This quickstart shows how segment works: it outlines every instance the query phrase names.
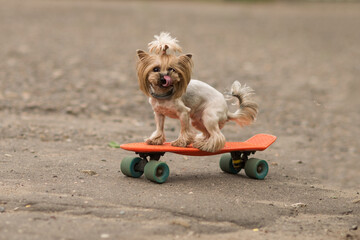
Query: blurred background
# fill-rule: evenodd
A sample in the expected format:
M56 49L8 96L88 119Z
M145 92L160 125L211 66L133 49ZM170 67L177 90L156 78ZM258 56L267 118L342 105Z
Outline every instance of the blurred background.
M184 51L193 54L194 66L193 78L207 82L223 93L235 79L247 84L255 90L260 109L257 123L253 126L242 130L233 124L225 127L224 132L229 141L238 141L259 132L266 132L279 136L273 153L278 163L292 170L294 174L313 176L325 182L343 187L355 187L360 185L359 137L360 133L359 93L360 87L360 5L354 1L185 1L2 1L0 3L0 112L3 117L10 116L34 115L40 119L44 116L52 115L67 121L85 121L89 119L113 119L118 122L136 121L141 125L150 126L146 131L134 131L132 136L118 136L119 141L140 141L151 132L154 125L153 114L145 96L139 91L135 71L136 49L145 49L155 34L166 30L179 40ZM169 121L170 136L175 137L179 127L177 122ZM15 133L3 126L1 130L1 138L12 138ZM15 134L25 135L31 130L23 129Z

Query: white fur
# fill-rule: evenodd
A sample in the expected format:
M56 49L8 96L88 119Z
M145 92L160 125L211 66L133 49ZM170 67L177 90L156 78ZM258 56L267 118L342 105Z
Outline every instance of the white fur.
M228 120L235 120L235 113L230 113L225 99L223 95L211 86L199 80L191 80L187 88L186 92L181 98L165 100L161 100L151 97L149 101L154 111L157 125L157 129L146 142L149 144L161 144L165 141L164 126L164 122L165 116L172 118L179 119L181 124L181 129L179 138L171 144L175 146L184 147L193 142L193 146L204 151L215 152L221 149L225 143L225 138L220 130ZM248 94L250 88L245 89L236 81L233 85L234 91L242 93L242 97ZM201 132L194 138L195 135L191 125Z

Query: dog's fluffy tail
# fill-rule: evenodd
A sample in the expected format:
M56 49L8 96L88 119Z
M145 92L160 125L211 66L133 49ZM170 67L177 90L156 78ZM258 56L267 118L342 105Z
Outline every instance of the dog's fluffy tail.
M258 106L255 102L250 99L250 97L253 93L253 90L248 86L246 84L242 86L239 81L235 81L232 85L231 90L231 95L239 100L239 109L234 113L228 112L228 119L234 121L241 126L244 126L249 125L256 120L256 118L258 111Z

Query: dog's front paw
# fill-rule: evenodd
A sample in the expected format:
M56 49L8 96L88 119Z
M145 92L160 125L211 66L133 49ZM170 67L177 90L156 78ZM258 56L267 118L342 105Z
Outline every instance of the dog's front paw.
M147 143L145 144L152 145L162 145L165 141L165 137L163 135L159 135L161 136L151 137L145 141Z

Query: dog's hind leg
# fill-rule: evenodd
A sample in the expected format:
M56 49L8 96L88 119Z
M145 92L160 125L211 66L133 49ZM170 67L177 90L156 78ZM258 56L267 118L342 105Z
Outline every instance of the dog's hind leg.
M203 151L211 152L215 152L218 151L224 147L225 143L225 137L222 133L220 129L220 125L224 125L219 123L220 120L219 117L215 114L209 113L211 114L204 114L202 119L203 121L203 126L205 127L206 131L202 130L203 134L203 137L196 138L194 143L193 146Z
M196 142L200 142L204 140L205 139L210 137L210 135L207 130L205 126L204 126L202 121L200 120L202 119L192 119L191 125L197 130L201 132L197 134L194 141Z

